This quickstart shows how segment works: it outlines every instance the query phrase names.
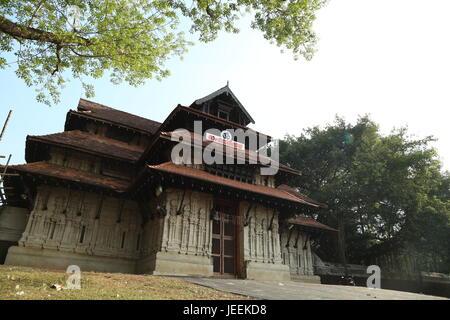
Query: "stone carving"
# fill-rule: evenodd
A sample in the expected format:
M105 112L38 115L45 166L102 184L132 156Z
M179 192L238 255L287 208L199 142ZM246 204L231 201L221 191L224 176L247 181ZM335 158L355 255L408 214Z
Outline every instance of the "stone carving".
M141 259L153 259L159 251L186 256L202 256L210 259L212 240L212 222L210 214L214 201L213 195L189 190L167 189L157 198L152 198L140 208L136 202L88 192L47 186L39 186L32 210L26 227L19 242L20 246L41 248L73 252L95 256L133 259L137 261ZM280 240L278 211L254 203L249 211L249 203L245 202L240 205L239 217L244 218L248 214L246 227L243 223L243 238L244 260L262 263L279 264L283 262L280 245L283 249L284 263L291 266L291 272L302 274L312 274L312 266L309 261L310 252L309 245L304 253L302 244L294 250L293 243L286 249ZM143 216L154 216L145 224ZM165 215L158 213L158 206L164 209ZM287 236L284 232L281 240L286 242ZM180 208L182 198L181 214L177 214ZM298 243L303 243L304 239L300 238ZM294 242L295 234L290 241Z
M98 208L100 195L90 194L85 192L47 186L39 186L37 192L36 199L24 232L19 242L20 246L50 249L88 254L93 255L132 258L139 258L139 253L135 246L137 234L141 232L141 218L136 204L131 201L126 201L123 208L121 221L117 224L117 214L120 203L119 199L111 198L105 198L102 207ZM122 249L122 236L125 232L125 238ZM101 214L95 219L97 211Z
M265 263L282 263L279 239L278 220L278 213L269 208L254 204L248 215L247 226L244 226L244 260ZM243 205L241 214L246 215L249 205L248 202L244 207ZM273 228L269 228L271 222Z
M303 232L293 229L292 232L291 237L289 237L289 231L283 230L281 237L281 247L283 251L283 263L289 266L291 274L306 275L313 275L313 270L311 250L307 234Z
M167 191L167 202L166 209L169 213L164 217L163 230L163 243L167 243L162 248L164 251L186 255L209 255L210 251L209 225L210 225L209 213L211 208L209 195L196 192L173 189ZM180 208L179 207L183 198L181 213L177 215Z

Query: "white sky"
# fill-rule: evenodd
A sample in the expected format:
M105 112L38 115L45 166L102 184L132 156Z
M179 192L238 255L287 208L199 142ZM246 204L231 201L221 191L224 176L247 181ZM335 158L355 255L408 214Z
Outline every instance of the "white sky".
M281 138L285 133L298 134L305 128L332 122L337 113L353 123L359 115L370 114L372 119L379 124L383 132L388 133L392 128L408 125L410 132L422 137L433 135L439 139L436 144L445 168L450 169L449 91L450 63L450 0L331 0L327 6L319 12L314 28L319 37L318 52L312 61L294 60L289 52L281 54L279 49L264 39L261 33L243 25L239 35L221 34L219 39L209 44L198 43L185 56L184 60L173 59L167 64L173 75L161 82L151 81L137 89L126 85L114 86L105 79L94 82L97 95L92 100L152 119L162 121L178 103L187 104L225 85L229 79L231 88L255 120L254 129ZM13 153L14 163L24 163L23 155L26 134L38 135L63 131L66 111L74 108L82 94L80 86L73 81L63 93L61 104L50 109L35 102L33 89L28 88L14 76L14 69L0 72L0 120L11 106L15 111L14 118L0 147L0 154Z
M233 78L232 88L239 88L239 94L254 114L258 128L270 128L274 134L281 135L286 132L295 134L305 127L332 122L336 113L353 122L360 115L368 113L380 126L383 132L389 132L392 128L407 125L411 132L421 137L433 135L439 139L436 145L446 168L450 170L450 137L449 120L450 92L449 88L450 66L450 1L438 0L419 1L413 0L332 0L319 14L315 29L320 38L318 52L311 62L292 62L289 54L279 55L276 49L263 55L256 55L255 61L260 67L255 67L252 86L260 90L260 96L249 96Z

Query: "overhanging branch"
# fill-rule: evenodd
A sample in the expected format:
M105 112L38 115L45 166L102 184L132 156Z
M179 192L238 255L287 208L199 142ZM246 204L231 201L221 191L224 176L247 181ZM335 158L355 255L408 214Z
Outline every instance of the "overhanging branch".
M0 31L13 37L20 39L38 41L42 42L51 43L62 46L69 45L91 45L91 40L78 36L73 39L68 40L56 35L56 34L42 30L18 24L0 15Z

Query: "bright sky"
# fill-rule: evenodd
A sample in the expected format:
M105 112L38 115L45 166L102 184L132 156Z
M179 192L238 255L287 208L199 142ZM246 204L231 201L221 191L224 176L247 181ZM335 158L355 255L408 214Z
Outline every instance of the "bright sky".
M178 103L187 105L221 87L229 80L231 88L255 120L254 129L279 138L288 133L297 135L305 128L332 122L336 114L354 123L359 115L370 114L372 119L379 124L383 132L387 133L394 127L407 126L418 138L433 135L440 140L435 144L446 169L450 171L449 96L450 58L450 0L331 0L327 7L320 11L314 28L319 37L318 52L312 61L294 61L290 53L280 53L280 49L266 41L260 33L243 24L238 35L223 34L215 41L208 44L198 43L190 49L181 62L177 57L167 64L173 74L161 82L153 80L137 89L126 85L114 86L106 78L95 82L96 94L94 101L161 122ZM41 135L63 131L66 113L70 109L75 109L83 91L77 82L71 82L63 92L61 104L50 108L35 101L35 92L16 77L13 68L0 71L0 120L2 124L8 109L14 109L13 118L0 146L0 154L13 154L12 163L24 163L25 135Z

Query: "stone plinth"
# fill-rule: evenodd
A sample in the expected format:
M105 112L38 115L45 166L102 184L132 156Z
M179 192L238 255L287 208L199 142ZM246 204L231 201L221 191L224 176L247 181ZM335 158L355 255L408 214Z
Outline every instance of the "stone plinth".
M66 252L55 250L13 246L9 248L5 263L7 265L17 265L33 267L39 267L59 269L65 269L70 265L78 265L82 271L113 272L126 273L135 273L135 260L129 259L106 257L95 256Z
M187 255L165 252L157 252L154 267L152 274L157 275L190 275L208 277L213 276L213 267L211 259L206 256L201 256Z
M285 281L290 281L290 274L289 267L285 265L281 264L261 263L251 261L247 263L247 267L246 271L247 275L247 279L254 280L264 280Z

